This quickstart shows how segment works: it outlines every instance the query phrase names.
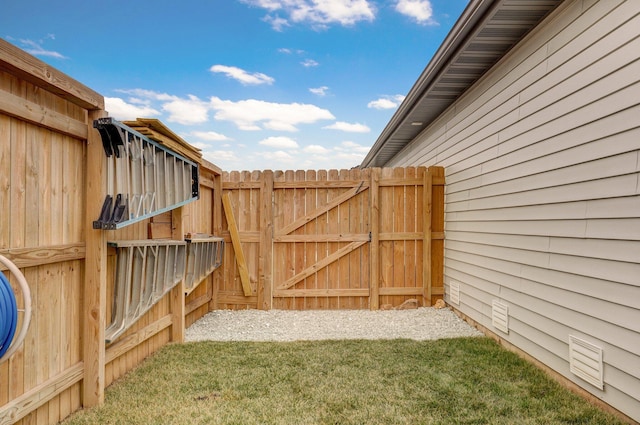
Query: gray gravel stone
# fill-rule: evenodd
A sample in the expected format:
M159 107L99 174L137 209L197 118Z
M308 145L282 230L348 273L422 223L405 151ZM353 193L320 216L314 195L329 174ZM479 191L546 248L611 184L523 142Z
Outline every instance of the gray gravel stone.
M311 340L360 339L394 339L401 338L417 340L427 340L482 335L479 331L462 320L450 308L436 309L429 306L411 310L391 310L385 311L351 310L328 311L324 310L298 311L272 310L268 311L256 310L218 310L210 312L187 329L185 335L186 341L288 341Z

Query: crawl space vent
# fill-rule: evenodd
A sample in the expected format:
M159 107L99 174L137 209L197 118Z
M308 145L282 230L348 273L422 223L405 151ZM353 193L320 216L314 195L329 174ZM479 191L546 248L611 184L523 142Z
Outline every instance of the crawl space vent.
M570 372L574 374L589 383L602 390L604 388L603 383L603 373L602 348L574 336L570 334L569 352L570 368Z
M509 319L508 312L508 305L505 304L497 300L493 300L492 305L492 325L497 329L505 333L509 333L509 328L508 323Z
M451 281L450 284L450 299L451 303L458 305L459 305L460 301L460 286L459 282L455 281Z

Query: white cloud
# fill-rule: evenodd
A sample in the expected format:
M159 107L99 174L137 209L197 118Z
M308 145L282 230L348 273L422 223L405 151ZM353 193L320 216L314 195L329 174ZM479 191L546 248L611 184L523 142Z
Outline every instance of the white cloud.
M368 126L358 123L348 123L339 121L331 125L323 127L325 129L330 129L343 131L347 132L362 133L366 133L370 132L370 128Z
M50 57L58 59L67 59L67 57L55 51L45 49L42 45L44 42L44 40L35 41L28 39L19 39L22 49L32 55L37 56L43 56ZM53 34L49 34L44 38L55 39L55 37Z
M280 150L281 151L269 152L263 152L264 158L270 161L277 161L281 162L285 164L290 164L295 163L295 158L290 154L284 151Z
M175 122L186 125L199 124L208 121L208 103L202 101L195 96L189 94L188 99L178 98L165 103L161 109L169 113L167 120L171 122Z
M237 165L241 166L243 161L236 155L235 151L229 150L213 150L211 151L203 150L203 157L207 160L217 165L222 167L226 170L228 166L229 167Z
M242 69L233 66L217 65L213 65L210 69L211 72L224 74L228 77L236 80L245 85L250 85L271 84L275 81L274 78L262 73L250 73Z
M109 113L109 115L116 119L121 121L130 120L135 120L136 118L147 117L152 117L160 115L159 111L147 105L137 105L133 103L140 103L138 102L127 103L124 99L116 97L105 97L105 108Z
M314 88L310 88L309 91L314 94L322 97L327 95L327 90L328 92L329 87L325 86L320 86L322 87Z
M171 95L164 93L159 93L151 90L141 89L116 89L115 91L120 93L132 95L138 98L131 97L130 101L135 98L137 102L145 102L149 100L168 101L175 100L179 99L179 97Z
M350 141L345 141L341 143L340 147L336 148L339 151L344 151L342 152L348 151L346 152L351 151L355 153L366 154L370 149L371 148L367 146L363 146L357 143Z
M330 152L329 149L319 145L310 145L303 148L303 152L310 154L326 154Z
M324 28L331 24L339 24L345 26L353 25L361 21L373 21L375 17L375 9L372 3L367 0L241 0L247 4L263 8L271 13L278 12L289 16L287 20L278 16L268 15L264 20L269 22L275 30L279 31L291 21L298 23L308 23L317 28Z
M402 14L414 19L417 23L425 25L428 24L437 24L432 18L433 14L432 6L429 0L398 0L395 7L396 11Z
M320 64L316 61L312 59L307 59L300 63L305 67L315 67L319 65Z
M264 21L270 24L273 29L278 32L282 32L284 27L286 27L291 26L287 20L278 16L274 16L268 15L263 18L263 22Z
M302 149L303 155L296 164L308 169L331 169L350 168L360 164L370 149L370 147L363 146L351 141L343 141L340 145L332 147L326 147L318 145L310 145Z
M230 138L222 134L212 131L194 131L189 134L195 137L202 140L209 141L224 141L231 140Z
M298 143L294 140L288 137L278 136L271 136L259 142L260 145L276 148L283 149L294 149L298 148Z
M392 109L396 108L401 104L405 97L406 96L400 95L395 95L393 96L384 96L380 98L370 102L367 105L368 108L384 110L382 109Z
M296 125L314 123L321 120L330 120L335 118L329 111L310 104L290 103L291 104L275 103L252 99L238 101L224 100L217 97L210 97L210 107L216 111L214 116L216 120L233 122L239 128L245 130L256 130L261 128L259 124L266 129L281 131L297 131Z
M283 2L279 0L245 0L244 2L248 4L264 8L273 11L277 10L281 8Z
M154 101L161 103L160 109L168 113L166 120L170 122L175 122L186 125L200 124L208 121L208 113L209 105L194 95L189 95L185 98L143 89L130 89L126 90L120 89L117 92L128 94L135 96L129 98L127 103L123 101L119 102L115 101L112 108L115 111L117 107L124 114L128 111L132 111L133 106L137 108L138 112L129 112L129 117L133 113L138 114L134 117L156 116L161 113L150 104Z

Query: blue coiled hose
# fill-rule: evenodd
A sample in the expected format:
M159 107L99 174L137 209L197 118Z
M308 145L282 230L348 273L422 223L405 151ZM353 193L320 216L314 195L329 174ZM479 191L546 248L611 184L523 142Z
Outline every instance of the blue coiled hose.
M16 299L12 288L6 276L0 271L0 359L9 348L15 334L18 318L18 312Z

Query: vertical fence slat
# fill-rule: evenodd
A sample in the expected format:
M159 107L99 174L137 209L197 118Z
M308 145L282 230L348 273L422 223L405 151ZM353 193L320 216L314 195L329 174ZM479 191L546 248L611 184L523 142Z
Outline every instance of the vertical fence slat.
M258 288L258 309L269 310L273 307L273 222L273 193L274 175L272 171L268 170L263 172L261 181L260 196L260 229L259 271Z
M379 254L380 241L379 237L380 229L380 216L379 193L380 169L375 167L371 172L370 185L370 217L371 228L370 279L370 310L378 310L380 306L380 297L379 293L380 283L380 271Z
M316 209L327 205L327 201L329 194L329 192L326 186L319 186L316 190ZM326 234L328 231L328 221L329 213L327 212L316 218L316 234ZM327 288L329 276L327 269L323 268L316 273L316 288ZM319 261L327 257L327 252L329 244L326 242L318 242L316 245L316 261ZM328 297L315 297L316 301L315 304L318 309L326 309L329 301ZM319 170L316 175L317 182L326 182L329 177L327 170Z
M316 262L316 254L318 246L318 243L310 242L304 242L305 268L310 266ZM316 209L317 201L317 188L307 188L305 192L305 214ZM318 218L317 217L305 225L305 234L318 235L317 226ZM305 289L318 289L317 278L317 272L315 274L305 279ZM304 309L312 309L317 308L317 297L309 297L305 299ZM306 171L305 180L311 182L316 181L316 171L312 170Z
M306 174L304 170L297 170L294 175L294 180L297 182L301 182L301 187L293 190L294 221L306 215L306 189L303 185L306 179ZM299 273L306 268L305 243L293 243L294 265L294 275ZM303 310L305 307L306 297L298 297L293 304L293 308L297 310ZM300 235L306 234L309 225L308 223L295 230L293 234ZM306 287L307 279L304 279L302 283L302 287Z

